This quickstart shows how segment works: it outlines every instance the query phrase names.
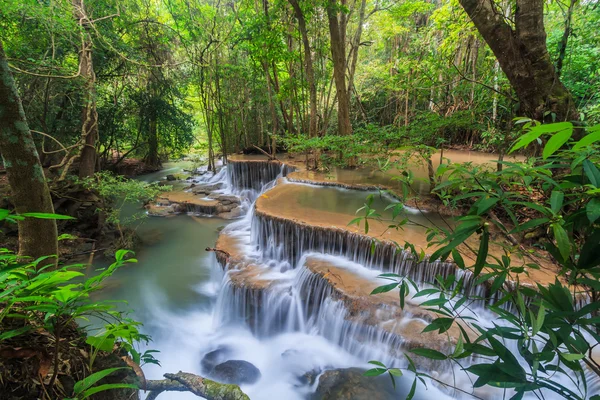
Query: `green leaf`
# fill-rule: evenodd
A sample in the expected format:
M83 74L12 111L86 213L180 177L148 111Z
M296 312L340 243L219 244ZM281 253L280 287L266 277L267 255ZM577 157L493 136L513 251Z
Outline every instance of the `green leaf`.
M115 383L111 384L106 384L91 388L87 390L83 393L82 400L87 398L91 396L96 393L108 390L117 389L132 389L139 390L138 386L133 384L119 383Z
M29 217L41 219L50 219L63 220L76 219L72 217L64 215L49 213L42 213L31 212L27 213L20 214L20 215L25 217Z
M564 198L564 194L563 192L554 190L551 194L551 199L550 199L552 211L556 214L559 212L562 207L563 202Z
M516 227L508 233L512 234L532 229L536 227L545 223L549 222L551 220L548 218L536 218L538 219L534 219L527 221L527 222Z
M583 161L583 165L584 171L586 175L590 181L593 186L597 188L600 188L600 170L588 159L587 159Z
M586 207L586 214L590 223L594 223L599 217L600 219L600 199L596 198L592 198L587 204Z
M496 197L488 197L484 198L481 198L475 205L477 208L477 215L482 215L484 214L496 205L500 199Z
M86 390L99 381L105 377L109 375L118 370L125 369L127 368L123 367L118 367L116 368L111 368L99 371L87 377L82 380L75 383L74 388L74 393L77 395L82 394Z
M391 368L387 371L392 375L400 377L404 375L403 374L401 370L397 368Z
M30 325L29 325L16 329L5 331L0 334L0 341L4 340L21 335L29 331L33 327Z
M464 260L460 254L457 249L452 249L451 253L454 261L461 270L463 270L466 268Z
M416 390L416 386L417 380L415 379L412 384L411 387L411 388L406 398L406 400L412 400L415 394Z
M570 254L571 246L568 236L565 230L561 225L557 223L550 224L552 225L554 236L557 243L558 248L563 261L567 260Z
M594 229L593 233L587 237L585 242L580 251L580 255L577 266L578 269L587 269L592 268L600 264L600 229Z
M585 136L574 145L572 149L573 151L577 151L590 145L598 141L600 141L600 131L596 131Z
M479 250L477 256L476 263L475 263L473 272L476 277L480 274L483 269L484 268L488 253L489 239L489 233L487 229L484 229L481 238Z
M442 353L438 351L432 349L424 348L416 348L411 350L411 352L417 355L427 358L437 360L446 360L448 357Z
M544 148L542 155L543 159L545 159L552 155L559 149L571 138L573 132L573 128L571 124L570 129L565 129L556 133L549 139Z
M586 356L584 354L570 353L560 353L560 356L566 360L569 361L577 361L582 359Z
M373 289L373 291L369 294L373 295L388 292L394 289L398 286L398 282L394 282L394 283L389 284L377 287L378 288Z
M550 124L538 125L530 129L529 132L521 136L509 151L509 154L521 148L526 146L538 138L545 133L551 133L565 131L570 131L569 138L572 133L573 129L572 123L568 122L561 122L559 123L554 123Z
M382 363L378 361L374 360L370 360L372 361L368 361L368 363L379 366L385 368L387 367Z
M383 374L387 372L387 369L385 368L372 368L374 369L370 369L364 372L363 375L369 377L378 376Z
M540 330L544 323L546 312L545 308L542 303L538 311L537 319L533 320L532 319L533 329L533 335L535 336Z

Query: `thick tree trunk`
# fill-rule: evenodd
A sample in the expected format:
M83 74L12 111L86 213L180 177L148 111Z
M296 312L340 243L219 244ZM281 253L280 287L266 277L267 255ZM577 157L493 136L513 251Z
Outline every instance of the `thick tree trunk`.
M552 113L557 121L578 120L578 115L571 94L561 82L555 70L547 50L545 29L543 23L543 0L517 0L514 15L515 28L513 29L507 22L492 0L459 0L461 4L497 58L501 68L506 75L520 102L520 114L539 120L552 120Z
M81 76L85 81L83 101L84 103L82 114L82 145L79 163L79 176L83 178L94 174L96 165L96 144L98 136L98 116L96 108L96 97L95 82L96 78L93 65L92 56L93 43L87 29L88 19L85 9L84 0L73 0L74 15L78 22L81 28L81 47L79 50L79 72Z
M329 25L331 44L330 44L334 70L334 77L336 88L338 107L338 135L348 135L352 134L352 128L350 120L349 103L349 94L346 85L346 76L345 78L346 64L345 39L346 24L338 19L338 10L339 6L336 0L330 0L326 7Z
M289 0L289 2L292 6L294 10L296 18L298 21L298 27L301 34L305 57L304 57L307 80L309 88L310 109L309 130L309 137L317 137L317 93L312 56L306 23L303 13L297 0Z
M0 152L3 158L16 210L20 214L29 212L48 213L54 213L53 206L44 174L33 139L31 135L15 83L9 69L1 42L0 43ZM26 218L18 223L19 231L19 253L34 258L57 254L57 229L55 220L47 219Z

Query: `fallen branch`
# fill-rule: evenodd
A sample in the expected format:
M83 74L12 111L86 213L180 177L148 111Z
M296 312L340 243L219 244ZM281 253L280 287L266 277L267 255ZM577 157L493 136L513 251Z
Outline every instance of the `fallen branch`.
M265 155L269 158L269 161L276 161L281 163L282 162L275 157L275 156L270 154L259 147L255 145L253 145L254 148L259 151Z
M221 254L225 256L226 260L227 262L231 256L230 253L226 252L226 251L214 248L206 247L205 251L209 252L213 252Z
M189 373L180 371L176 374L164 374L165 380L150 380L146 381L146 387L150 392L145 400L155 400L159 394L165 391L177 391L181 392L186 391L209 400L250 400L248 396L242 392L238 385L230 384L223 384Z

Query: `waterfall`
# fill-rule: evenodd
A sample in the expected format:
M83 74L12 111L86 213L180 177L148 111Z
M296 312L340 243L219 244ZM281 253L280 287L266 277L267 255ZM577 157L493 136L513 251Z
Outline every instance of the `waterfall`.
M295 171L295 168L283 163L272 161L239 161L229 160L227 168L228 179L234 191L250 190L261 191L265 185L276 180L279 177L284 177L289 173Z
M405 276L419 283L435 284L437 275L445 278L452 274L456 274L458 279L464 277L462 291L463 295L476 296L485 298L489 291L489 284L485 282L476 286L471 272L459 270L454 263L428 260L417 262L411 253L398 248L397 244L386 241L377 241L369 236L334 227L313 226L255 211L251 227L251 237L252 243L261 249L264 259L271 259L279 261L287 261L295 268L303 255L308 252L315 252L342 256L367 268L377 270L383 273L395 273L401 276Z
M249 206L245 217L227 226L222 233L238 240L243 248L243 260L236 264L217 254L219 261L226 271L222 279L213 314L213 322L218 331L229 326L247 326L255 337L266 340L285 334L300 333L322 337L362 361L375 360L398 367L407 365L402 352L414 347L430 347L446 353L451 352L453 345L446 338L434 343L425 343L420 333L404 336L402 328L411 323L427 324L427 315L413 315L390 304L377 304L363 307L359 299L351 297L334 285L322 274L314 272L307 264L308 257L320 258L330 263L335 258L335 268L348 268L349 272L368 271L373 278L380 272L390 272L413 279L422 287L435 283L438 275L444 278L455 273L457 280L464 278L462 289L463 295L487 298L490 290L489 283L476 284L471 273L458 269L454 263L427 260L418 262L410 252L402 251L396 244L386 241L377 241L369 236L339 228L314 226L256 211L254 202L260 194L274 186L277 180L287 175L293 169L277 162L230 161L220 179L226 179L226 190L246 198ZM459 368L453 368L450 362L419 359L419 368L428 371L438 379L468 388L472 386L472 378ZM483 310L484 302L474 303L473 316L486 327L497 321L490 311ZM503 390L485 387L476 390L476 394L483 398L503 398ZM507 342L507 346L519 357L516 343ZM466 398L450 389L442 389L455 398ZM464 359L464 367L480 359ZM597 386L599 381L595 380L591 385Z

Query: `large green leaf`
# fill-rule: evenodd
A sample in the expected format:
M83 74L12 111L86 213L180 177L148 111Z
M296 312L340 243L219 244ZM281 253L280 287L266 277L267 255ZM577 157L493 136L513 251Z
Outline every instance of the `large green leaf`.
M551 194L551 207L552 211L556 214L559 212L562 207L564 199L564 193L560 191L554 190L553 190Z
M600 131L596 131L588 134L581 139L574 145L572 149L573 151L577 151L590 145L596 142L600 141Z
M569 140L573 132L573 128L571 124L570 129L566 129L559 131L553 135L548 141L544 147L542 155L544 159L545 159L552 155L559 149Z
M571 244L568 237L567 233L562 225L558 223L551 224L553 231L554 237L556 241L559 251L563 261L569 257L571 249Z
M594 187L599 188L600 188L600 170L588 159L587 159L583 161L583 165L584 171L590 182Z
M520 137L515 144L510 150L509 154L515 151L528 145L535 140L539 138L542 134L549 133L559 132L564 131L570 131L572 135L573 126L571 122L562 122L558 123L539 125L532 128L525 134Z
M64 215L49 213L45 213L30 212L26 213L20 214L21 216L42 219L59 219L63 220L70 219L76 219L72 217Z

